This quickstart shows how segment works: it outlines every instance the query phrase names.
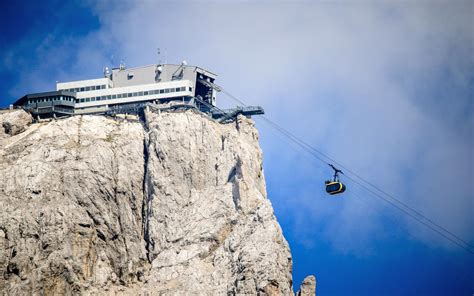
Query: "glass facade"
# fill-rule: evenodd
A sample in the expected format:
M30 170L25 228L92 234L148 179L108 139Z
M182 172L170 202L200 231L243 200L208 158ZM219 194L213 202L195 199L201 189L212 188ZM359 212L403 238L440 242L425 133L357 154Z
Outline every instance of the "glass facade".
M63 89L61 90L72 92L77 92L92 91L97 90L106 89L106 85L97 85L95 86L90 86L77 88Z
M100 97L96 97L86 98L76 99L76 103L81 103L95 101L105 100L118 99L131 97L144 96L156 94L159 94L175 92L186 91L186 87L177 87L179 88L174 88L160 89L154 90L144 91L129 93L125 93L110 95L105 95ZM190 90L193 88L189 88Z
M46 97L38 98L28 99L28 104L39 103L46 102L61 101L65 101L74 102L74 98L70 97L60 96L55 96L53 97Z

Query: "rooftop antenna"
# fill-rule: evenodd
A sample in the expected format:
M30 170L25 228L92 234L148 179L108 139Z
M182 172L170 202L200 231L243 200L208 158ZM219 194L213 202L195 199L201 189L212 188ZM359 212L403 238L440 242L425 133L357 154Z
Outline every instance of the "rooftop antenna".
M114 56L112 53L110 60L111 65L112 69L114 64L113 63Z
M160 48L157 48L158 62L159 65L163 64L162 63L162 61L160 57L161 52Z
M125 70L125 64L123 60L121 60L120 63L119 69L121 70Z

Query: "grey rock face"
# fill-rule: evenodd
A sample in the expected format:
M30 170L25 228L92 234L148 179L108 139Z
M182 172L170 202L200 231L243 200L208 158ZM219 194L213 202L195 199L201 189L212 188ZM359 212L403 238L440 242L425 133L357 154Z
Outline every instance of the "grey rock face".
M32 125L25 132L0 141L0 212L0 227L3 239L3 248L0 259L0 273L4 275L3 289L8 294L67 294L84 291L94 286L102 286L115 283L126 285L138 280L140 273L147 264L146 251L142 242L141 213L143 198L142 182L143 170L143 130L140 124L114 121L103 117L86 116Z
M165 113L157 114L149 113L149 138L148 142L149 160L145 182L147 222L145 230L149 255L153 267L151 277L159 289L167 289L181 293L203 293L210 292L218 294L233 293L240 294L271 293L291 295L291 256L288 246L274 217L271 205L266 195L261 153L258 144L258 135L251 121L241 117L236 124L220 125L192 112L175 114Z
M219 124L202 115L189 111L184 113L146 113L147 123L115 120L101 116L79 116L51 122L29 125L31 118L15 123L15 132L4 133L0 141L0 290L9 295L79 294L86 295L118 294L135 295L257 295L292 295L291 255L266 194L258 136L252 121L243 117L233 124ZM0 122L13 122L4 114L0 114ZM28 117L17 114L18 118Z

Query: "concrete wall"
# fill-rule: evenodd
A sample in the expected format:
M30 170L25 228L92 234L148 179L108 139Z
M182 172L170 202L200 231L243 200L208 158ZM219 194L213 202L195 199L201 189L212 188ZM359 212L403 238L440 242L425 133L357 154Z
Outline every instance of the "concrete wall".
M186 66L166 64L167 65L153 65L124 69L113 69L112 76L114 87L121 87L137 85L167 82L173 81L173 74L178 75L183 69L183 74L180 80L188 80L195 83L196 77L196 67L192 66ZM157 72L158 66L161 71L157 78Z

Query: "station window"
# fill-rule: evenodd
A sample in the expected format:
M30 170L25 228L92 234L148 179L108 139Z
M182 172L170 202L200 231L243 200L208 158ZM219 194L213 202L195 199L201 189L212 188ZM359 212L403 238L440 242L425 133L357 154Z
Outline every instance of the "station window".
M132 97L132 93L128 93L127 96L128 97Z
M193 88L191 87L189 87L189 91L192 91Z
M96 98L96 101L100 101L101 99L100 95L99 97L98 95Z
M116 99L117 96L116 95L112 95L111 99L112 97L112 99Z
M182 91L181 90L181 88L176 88L176 92Z
M133 94L134 97L138 95L137 91L136 93L135 91Z
M81 90L80 91L82 92L86 89L83 87L79 89Z
M138 96L143 96L143 92L138 92Z
M86 102L90 102L90 98L86 98L85 100Z
M148 95L149 92L148 91L144 91L143 94L143 95L147 96L145 95Z
M90 91L90 87L86 87L85 90L86 91Z
M106 87L106 85L102 85L101 88L101 89L105 89Z
M164 93L164 89L160 89L159 92L160 94Z
M95 97L92 97L91 100L91 102L94 102L95 101Z

